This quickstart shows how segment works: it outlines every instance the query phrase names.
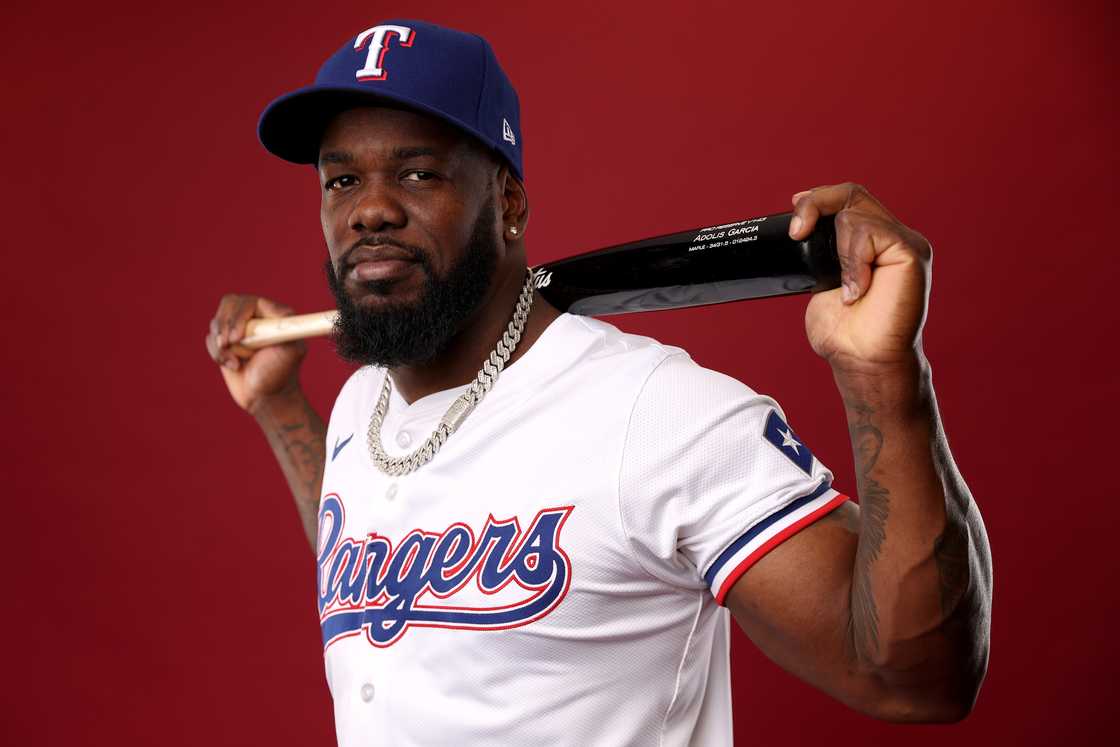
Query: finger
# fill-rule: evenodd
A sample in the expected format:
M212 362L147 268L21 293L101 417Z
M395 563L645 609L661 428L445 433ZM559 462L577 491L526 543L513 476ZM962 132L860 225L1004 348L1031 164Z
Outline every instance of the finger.
M894 220L893 216L863 186L853 183L817 187L794 195L794 215L791 219L789 234L794 239L806 238L812 231L821 215L834 215L845 209L853 209Z
M233 372L240 368L240 363L235 356L234 351L227 347L219 347L217 344L217 337L215 333L211 332L206 336L206 344L207 350L214 362Z
M275 318L293 315L295 311L291 307L263 297L256 298L256 316L263 318Z
M243 299L240 294L225 294L220 300L214 319L219 327L216 336L218 348L223 348L227 342L229 319Z
M288 306L262 297L252 296L244 296L244 303L237 307L231 320L229 339L230 345L235 344L243 338L247 323L252 318L274 318L292 315L294 311ZM235 353L240 357L248 357L252 355L252 351L239 347Z
M230 345L235 345L234 354L240 358L252 357L253 351L236 344L243 338L249 319L258 318L275 318L293 315L294 310L290 307L263 297L248 297L249 302L245 308L238 308L237 325L230 334Z
M862 185L850 182L840 184L823 186L809 190L809 195L816 206L825 215L835 214L844 209L857 209L894 220L894 216Z
M255 353L255 350L243 346L232 342L228 349L231 355L235 357L235 360L251 358Z
M213 361L219 365L236 370L239 366L235 356L232 353L229 348L219 348L216 343L216 337L210 333L206 339L206 346L209 354Z
M208 332L205 341L207 351L211 358L216 362L220 362L217 339L219 328L217 318L213 318L210 323Z
M221 298L215 317L211 321L212 356L217 363L232 371L240 369L240 362L237 358L229 349L230 343L230 330L231 320L236 314L247 302L247 297L237 294L227 294Z
M214 362L235 371L238 366L230 366L231 360L230 350L223 343L219 344L221 328L218 318L214 317L211 321L209 330L205 342L208 353ZM236 364L235 358L232 362Z
M247 321L252 318L255 310L255 298L251 296L239 296L237 303L227 320L226 332L227 342L231 344L236 343L243 335L244 327Z
M846 209L836 215L837 250L841 268L842 297L845 304L851 304L866 294L870 288L876 259L886 250L902 241L894 226L881 217Z

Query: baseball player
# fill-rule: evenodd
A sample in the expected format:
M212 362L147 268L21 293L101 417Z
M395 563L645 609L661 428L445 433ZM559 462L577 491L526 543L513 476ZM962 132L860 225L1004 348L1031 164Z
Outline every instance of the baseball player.
M893 721L954 721L969 713L986 670L992 577L985 527L947 446L921 341L930 280L930 244L857 184L822 186L795 195L791 236L804 239L822 215L835 215L844 287L812 297L805 320L810 344L830 365L849 420L860 505L833 489L833 474L812 452L777 402L729 376L700 367L682 349L624 332L601 320L559 312L536 293L526 263L527 196L517 95L486 40L415 20L391 20L363 29L325 62L313 84L275 100L260 117L259 137L270 153L317 169L329 284L339 306L338 351L360 366L341 389L326 427L300 390L301 342L239 351L248 319L289 315L292 310L260 296L223 297L205 342L235 401L258 421L288 480L316 558L318 612L339 745L730 745L732 740L729 664L730 617L779 665L862 713Z

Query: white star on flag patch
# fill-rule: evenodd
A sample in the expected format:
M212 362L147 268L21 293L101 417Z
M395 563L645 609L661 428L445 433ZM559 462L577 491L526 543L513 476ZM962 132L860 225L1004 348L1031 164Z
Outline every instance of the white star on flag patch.
M764 431L764 437L792 462L807 474L812 474L812 467L813 457L808 447L796 436L792 430L783 420L776 410L771 410L765 424Z

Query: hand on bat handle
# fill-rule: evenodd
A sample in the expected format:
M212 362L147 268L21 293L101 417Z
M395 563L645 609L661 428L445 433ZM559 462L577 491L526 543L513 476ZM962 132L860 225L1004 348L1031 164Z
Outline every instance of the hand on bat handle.
M288 320L294 319L291 308L266 298L248 294L227 294L221 298L206 337L206 348L213 361L217 363L232 397L240 407L252 413L259 404L277 401L278 397L298 390L298 372L307 347L299 338L307 335L302 331L292 330ZM266 325L266 339L261 339L257 325ZM268 330L267 325L277 325L279 329Z

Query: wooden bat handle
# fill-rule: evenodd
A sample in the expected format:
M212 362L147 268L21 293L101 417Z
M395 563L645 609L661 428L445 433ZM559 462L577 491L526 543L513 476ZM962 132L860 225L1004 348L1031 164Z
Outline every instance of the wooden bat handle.
M332 330L337 312L332 310L293 316L250 320L246 326L246 335L238 344L245 348L256 349L270 345L329 334Z

